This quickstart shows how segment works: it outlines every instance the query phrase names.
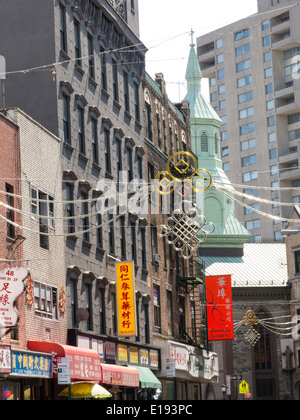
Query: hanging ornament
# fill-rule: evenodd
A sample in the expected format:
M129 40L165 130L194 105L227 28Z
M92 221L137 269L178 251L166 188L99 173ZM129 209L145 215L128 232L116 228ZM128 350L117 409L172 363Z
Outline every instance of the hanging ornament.
M253 328L253 324L256 325L259 323L259 319L252 310L248 310L242 321L244 325L250 325L250 327L246 334L244 336L247 341L253 346L255 346L256 342L260 339L261 335Z
M178 209L174 210L171 216L167 218L166 223L158 227L158 235L161 237L165 237L168 244L172 245L175 251L179 251L184 259L190 259L199 246L206 240L208 234L214 233L215 227L211 222L207 223L205 218L197 207L191 207L190 203L183 201L183 208L188 208L188 210Z
M26 301L28 305L32 306L34 302L34 283L32 279L30 273L27 279L26 286Z
M66 304L65 293L63 285L60 287L59 298L59 309L61 313L65 313L66 308L65 306Z

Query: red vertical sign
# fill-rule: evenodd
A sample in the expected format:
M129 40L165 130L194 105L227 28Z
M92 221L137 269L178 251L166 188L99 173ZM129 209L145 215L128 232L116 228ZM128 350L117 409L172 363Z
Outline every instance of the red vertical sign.
M231 275L221 275L219 276L207 276L206 279L207 314L208 339L211 341L224 340L234 340L232 301Z

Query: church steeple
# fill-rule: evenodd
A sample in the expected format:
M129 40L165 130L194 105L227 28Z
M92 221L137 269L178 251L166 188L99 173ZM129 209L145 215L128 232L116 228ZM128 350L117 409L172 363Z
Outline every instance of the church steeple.
M233 189L229 180L223 169L221 157L220 135L221 119L203 95L201 91L202 72L197 57L193 40L194 31L191 31L191 39L190 50L186 73L187 89L187 93L184 99L190 102L190 116L191 130L192 150L198 159L198 167L205 169L210 172L214 181L217 181L229 188ZM206 241L201 245L201 251L225 248L230 249L230 254L238 253L242 252L243 245L248 239L250 235L241 223L236 219L235 214L234 202L230 199L214 189L211 188L204 192L196 193L196 204L202 211L208 222L213 222L216 228L214 233L209 235Z

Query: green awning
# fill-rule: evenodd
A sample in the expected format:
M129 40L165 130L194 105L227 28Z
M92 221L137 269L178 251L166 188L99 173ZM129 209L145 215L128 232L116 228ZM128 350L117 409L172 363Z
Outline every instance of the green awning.
M143 388L162 388L161 382L158 379L150 369L146 367L136 366L131 365L130 367L133 367L139 371L139 375L140 385Z

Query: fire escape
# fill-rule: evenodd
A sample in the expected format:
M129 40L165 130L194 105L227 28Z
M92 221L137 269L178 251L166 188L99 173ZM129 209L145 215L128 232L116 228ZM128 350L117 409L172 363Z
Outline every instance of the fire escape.
M179 274L177 270L176 283L177 291L184 294L189 297L191 322L189 327L186 327L182 338L190 344L196 347L208 350L207 328L206 305L205 280L205 263L203 259L199 259L196 257L187 262L182 265L182 269Z

